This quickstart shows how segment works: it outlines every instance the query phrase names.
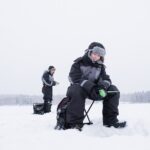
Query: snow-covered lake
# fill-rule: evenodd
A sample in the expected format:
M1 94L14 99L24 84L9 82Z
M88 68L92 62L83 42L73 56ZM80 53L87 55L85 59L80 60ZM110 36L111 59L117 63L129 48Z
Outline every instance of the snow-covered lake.
M102 112L101 114L102 107L102 103L96 103L92 108L89 115L94 124L89 126L85 125L82 132L80 132L74 129L62 131L54 130L54 127L56 123L56 106L53 106L51 113L43 115L33 115L32 106L0 106L0 150L48 150L52 149L57 150L75 150L79 149L86 150L108 150L112 149L117 150L150 150L150 104L125 104L121 103L119 108L120 112L119 120L125 120L128 122L128 126L124 129L107 128L102 125Z

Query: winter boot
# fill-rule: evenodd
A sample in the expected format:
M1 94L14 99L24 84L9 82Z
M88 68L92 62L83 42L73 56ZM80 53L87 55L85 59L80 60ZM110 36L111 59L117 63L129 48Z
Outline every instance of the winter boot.
M70 124L66 125L66 128L64 129L76 129L80 131L82 131L83 125L84 124Z
M119 121L111 124L103 124L104 126L109 127L122 128L126 127L127 125L126 121L120 122Z

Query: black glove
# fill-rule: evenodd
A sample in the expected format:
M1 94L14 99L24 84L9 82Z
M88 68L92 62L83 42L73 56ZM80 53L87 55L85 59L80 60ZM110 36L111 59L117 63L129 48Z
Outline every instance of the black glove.
M102 99L106 97L107 95L107 91L110 86L110 82L106 80L104 80L99 83L98 84L99 91L99 95Z
M55 86L56 84L55 80L54 82L53 80L52 86Z
M99 96L99 99L102 99L106 97L107 95L107 91L110 85L109 82L107 82L103 81L102 83L101 81L101 84L97 86L97 92Z
M111 83L109 81L105 80L104 80L99 83L98 84L99 89L104 89L106 92L110 86Z
M89 95L89 98L93 100L98 100L99 98L98 92L98 88L96 86L94 87L93 87Z
M90 99L99 101L100 100L101 100L107 96L107 92L103 89L101 89L97 86L95 86L91 91L91 92L89 96Z
M83 87L85 91L89 94L91 91L95 86L96 85L92 82L88 80L87 81L86 80L84 84L81 83L81 87Z
M53 80L52 86L58 85L59 83L60 82L54 81Z

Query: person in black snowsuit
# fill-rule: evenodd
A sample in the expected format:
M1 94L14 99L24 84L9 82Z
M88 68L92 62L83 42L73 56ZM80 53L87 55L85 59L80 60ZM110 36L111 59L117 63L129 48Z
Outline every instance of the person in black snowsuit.
M53 66L49 66L48 70L44 72L44 73L42 77L43 86L42 88L42 92L44 96L43 95L44 103L44 112L46 113L51 112L52 101L53 97L53 86L58 85L56 84L60 84L58 82L54 81L54 80L53 76L55 71L55 67Z
M106 52L104 47L101 43L95 42L94 42L90 44L88 48L85 52L84 56L79 58L75 60L71 68L69 75L69 79L71 84L68 88L67 93L68 98L69 96L70 102L66 111L66 120L68 128L73 128L77 126L77 125L81 128L83 127L84 111L86 98L88 98L92 100L103 100L103 108L102 112L103 116L103 125L109 127L121 128L126 126L126 122L119 122L118 118L117 117L119 113L118 109L119 101L120 94L118 88L114 85L113 85L109 75L106 74L104 62L104 57ZM99 90L103 90L104 95L99 95ZM107 91L114 91L114 93L108 94Z

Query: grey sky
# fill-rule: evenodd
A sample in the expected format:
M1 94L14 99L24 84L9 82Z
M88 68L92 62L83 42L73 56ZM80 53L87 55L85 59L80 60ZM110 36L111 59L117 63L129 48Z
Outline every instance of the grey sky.
M145 91L150 89L150 83L149 79L150 75L150 63L149 59L150 55L150 4L149 0L66 0L12 0L1 0L0 3L0 82L0 94L41 94L41 88L42 84L41 79L44 70L46 70L49 65L54 65L56 68L55 79L61 84L54 88L54 94L65 94L69 84L68 79L68 74L74 59L83 55L85 50L91 42L96 41L103 43L107 51L106 59L107 73L110 74L113 83L117 85L120 91L124 93L138 91Z

